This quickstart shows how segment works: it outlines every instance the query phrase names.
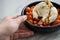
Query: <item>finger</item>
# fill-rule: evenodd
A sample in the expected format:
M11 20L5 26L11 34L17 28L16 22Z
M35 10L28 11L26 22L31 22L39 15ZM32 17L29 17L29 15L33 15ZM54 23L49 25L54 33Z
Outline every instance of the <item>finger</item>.
M14 15L7 16L7 18L12 19L14 19L20 16L21 15L16 15L18 14Z
M20 16L16 18L17 23L19 23L24 22L27 18L27 16L25 14L24 16Z
M25 31L27 32L23 32L15 33L14 35L14 39L20 38L24 38L29 37L34 35L34 32L32 31L27 31L29 32Z
M29 31L27 32L19 33L19 37L22 38L29 37L34 35L34 32L33 31Z

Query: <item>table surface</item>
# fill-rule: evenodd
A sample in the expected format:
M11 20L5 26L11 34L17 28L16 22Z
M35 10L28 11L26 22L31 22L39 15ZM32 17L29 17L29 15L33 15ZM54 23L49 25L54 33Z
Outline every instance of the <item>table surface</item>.
M1 12L0 17L1 18L2 18L8 15L16 14L20 14L22 9L24 9L22 8L30 3L36 1L40 1L38 0L2 0L0 1L2 5L0 7L1 9L0 14ZM32 37L21 39L15 39L18 40L60 40L60 30L59 30L55 32L54 33L42 35L40 34L36 34ZM59 4L60 4L60 1L58 0L50 0ZM3 7L2 8L2 6L3 6Z

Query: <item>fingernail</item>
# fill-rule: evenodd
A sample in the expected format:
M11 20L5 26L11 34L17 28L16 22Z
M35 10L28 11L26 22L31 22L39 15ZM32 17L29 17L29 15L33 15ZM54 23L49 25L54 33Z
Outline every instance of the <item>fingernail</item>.
M22 16L24 21L25 20L27 19L27 16L26 15Z

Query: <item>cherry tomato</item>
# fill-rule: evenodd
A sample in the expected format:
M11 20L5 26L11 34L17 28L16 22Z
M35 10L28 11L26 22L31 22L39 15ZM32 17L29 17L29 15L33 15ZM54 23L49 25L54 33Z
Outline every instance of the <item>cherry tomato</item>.
M27 15L30 13L26 12L26 16Z
M33 19L32 15L27 15L27 18L28 20Z
M57 19L60 19L60 15L58 15Z
M32 23L33 23L33 20L27 20Z
M51 26L49 22L48 24L43 24L43 26Z
M42 25L43 23L44 22L40 21L39 20L38 25Z
M31 11L33 11L34 7L33 5L31 8Z
M33 21L35 25L36 23L37 25L37 21Z
M30 7L27 7L25 11L28 12L32 11L31 10Z
M58 9L58 14L60 14L60 9Z
M56 19L53 24L57 24L60 23L60 20L58 19Z
M33 18L33 20L38 22L40 19Z

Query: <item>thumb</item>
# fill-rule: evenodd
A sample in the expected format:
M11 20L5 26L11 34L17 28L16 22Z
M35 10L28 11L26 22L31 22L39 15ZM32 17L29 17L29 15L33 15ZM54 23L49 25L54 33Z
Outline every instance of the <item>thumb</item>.
M16 20L19 24L20 23L24 22L27 18L27 16L25 15L21 16L20 16L16 18Z

